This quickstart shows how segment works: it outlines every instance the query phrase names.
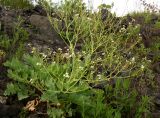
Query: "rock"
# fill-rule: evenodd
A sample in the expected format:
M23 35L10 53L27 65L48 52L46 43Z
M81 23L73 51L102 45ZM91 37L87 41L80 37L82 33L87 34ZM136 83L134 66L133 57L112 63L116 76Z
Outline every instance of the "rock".
M160 62L155 62L152 66L152 68L154 71L155 72L159 74L160 74Z
M43 16L47 16L47 14L45 10L44 10L42 6L38 5L37 4L33 10L38 13L38 14Z
M156 77L156 82L157 80L159 87L160 85L160 74L157 74Z
M150 21L148 22L145 21L145 17L143 15L139 16L133 16L127 15L125 19L125 16L123 20L122 18L121 27L124 26L125 26L126 29L129 25L129 23L132 23L134 25L140 25L140 34L141 34L144 45L146 48L150 48L151 47L153 42L154 42L154 37L160 36L160 28L155 28L154 26L155 24L158 20L158 16L153 14L152 13ZM160 41L159 38L158 40Z
M160 93L154 93L155 98L154 99L154 103L156 107L156 110L160 110Z
M21 107L16 105L5 105L0 103L0 114L1 118L13 118L13 117L17 118L19 113L20 113Z
M1 27L1 31L2 31L7 34L8 34L8 36L12 37L14 30L13 31L15 20L16 22L16 18L13 16L14 12L4 12L4 16L1 18L0 19Z
M2 6L0 6L0 12L2 12Z
M160 107L160 100L159 96L157 96L155 102L156 106Z
M105 21L107 18L109 14L109 11L106 9L101 9L101 17L102 21Z
M10 37L10 39L13 39L13 35L16 22L17 24L19 15L23 20L24 21L21 25L29 34L29 38L27 42L25 42L25 46L25 50L29 51L32 47L28 47L26 45L29 43L33 45L33 47L37 47L38 48L43 52L44 48L42 47L46 47L49 48L54 51L58 48L60 47L64 47L66 46L65 44L59 35L54 29L51 25L46 14L45 10L40 6L35 6L35 8L33 8L25 10L13 10L5 9L4 7L0 7L0 19L1 29L0 29L2 32ZM31 48L29 49L27 48Z
M48 44L64 45L64 43L60 37L51 25L48 19L48 17L37 15L32 15L29 20L30 20L31 25L35 27L37 30L37 32L36 33L30 32L31 33L30 35L33 39L34 41L35 39L38 40L42 41Z
M157 111L152 113L152 118L159 118L160 116L160 111Z

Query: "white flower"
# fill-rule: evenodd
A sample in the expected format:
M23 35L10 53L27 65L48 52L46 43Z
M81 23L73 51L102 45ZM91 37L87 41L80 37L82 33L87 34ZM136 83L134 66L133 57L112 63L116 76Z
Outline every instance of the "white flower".
M141 69L143 70L144 69L144 65L141 65Z
M67 59L71 57L72 56L68 53L64 53L63 56L63 58L67 58Z
M50 51L51 51L51 48L47 47L47 50Z
M97 75L98 79L101 79L102 77L103 76L99 74Z
M111 42L114 43L114 40L112 38Z
M131 21L130 23L129 21L129 25L132 25Z
M52 13L53 16L57 14L53 13Z
M69 52L70 51L67 47L67 52Z
M138 28L138 25L136 25L135 28Z
M71 56L69 57L74 57L75 55L75 53L73 53L69 55Z
M85 69L84 68L80 66L79 69L81 70Z
M36 50L35 46L34 48L33 46L32 49L31 53L34 53Z
M126 60L126 64L127 63L130 61Z
M76 14L73 16L78 17L79 17L79 14Z
M94 66L89 67L92 69L94 69Z
M68 78L69 78L69 73L67 72L62 76Z
M133 22L135 22L135 19L132 19Z
M103 58L99 57L98 56L97 61L101 61L102 59Z
M51 52L54 54L52 55L56 55L56 52L55 51Z
M43 53L42 57L43 56L45 59L47 56L47 55Z
M87 17L88 20L93 20L91 18Z
M131 62L135 62L135 57L132 57Z
M86 54L86 52L84 51L82 51L82 54Z
M54 60L52 63L53 65L57 63L55 62Z
M38 66L43 65L41 63L37 62L36 65Z
M42 53L39 53L45 58L48 56L46 54Z
M31 46L31 43L26 44L29 46Z
M105 54L106 53L102 53L103 57Z
M76 61L81 62L81 60L79 59Z
M33 79L30 79L29 81L32 85L34 81L33 80Z
M120 29L120 32L125 32L126 30L124 27Z
M60 51L62 51L62 49L60 48L57 49Z

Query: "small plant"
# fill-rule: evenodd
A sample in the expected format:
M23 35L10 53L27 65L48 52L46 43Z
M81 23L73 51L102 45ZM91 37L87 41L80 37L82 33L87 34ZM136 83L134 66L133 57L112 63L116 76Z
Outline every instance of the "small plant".
M146 40L149 40L149 45L147 50L149 50L144 54L146 55L150 55L152 59L153 64L154 62L158 62L158 61L160 57L159 56L160 46L160 42L159 33L158 33L160 29L159 15L153 12L145 12L147 11L144 12L134 13L130 15L133 16L135 18L137 18L137 22L139 22L138 19L139 18L143 19L144 23L141 20L141 27L144 27L145 27L145 25L148 27L143 29L143 28L142 29L142 33L144 29L145 30L151 30L149 31L148 32L151 32L147 34L147 32L146 32L145 36L146 35L146 38L149 38Z
M6 62L5 65L11 68L8 72L8 74L10 78L14 78L15 82L8 85L5 94L6 95L18 94L19 101L30 96L40 97L41 101L49 103L48 104L48 113L51 117L54 113L54 116L58 117L62 115L65 116L68 114L65 108L69 108L68 111L72 113L70 114L74 114L71 105L75 104L77 110L79 109L82 114L86 114L88 112L85 110L93 108L94 106L89 102L93 102L89 100L93 97L95 91L91 90L90 91L90 87L86 80L81 78L85 77L86 71L85 67L85 63L82 62L75 59L73 64L68 62L69 63L62 64L64 63L58 63L54 62L51 64L45 64L42 59L35 56L32 57L28 55L27 54L24 58L25 63L23 63L16 59L12 59L12 61L10 62ZM58 108L52 107L52 104L58 105L59 104ZM41 93L39 94L35 93L37 89ZM91 79L90 76L86 76L87 80ZM95 93L96 97L99 93ZM56 110L59 114L55 114ZM85 69L83 69L79 68L81 67ZM88 101L87 103L85 102Z
M137 112L135 116L137 118L145 117L148 118L152 117L149 110L151 110L151 108L148 104L148 103L151 104L152 104L151 100L152 101L151 97L146 96L142 96L141 101L138 106L138 110L135 112Z
M38 97L41 102L47 103L48 108L47 112L50 117L69 117L73 116L76 117L78 113L82 117L95 117L95 118L103 116L106 117L115 117L121 118L123 115L123 113L130 115L130 113L133 109L139 113L140 115L146 111L138 111L135 109L135 105L137 94L136 90L130 88L130 79L115 79L116 83L114 89L113 86L108 84L104 85L107 89L104 91L99 89L95 89L90 86L90 83L95 83L96 81L93 77L92 72L88 72L88 63L75 58L72 63L71 60L66 63L62 62L58 62L55 60L50 64L45 63L42 58L35 56L24 55L23 62L18 60L15 58L11 59L13 60L5 62L5 66L9 67L8 74L9 77L15 80L15 81L7 85L7 89L4 95L10 95L17 94L19 100L21 100L30 97L34 98ZM100 76L97 76L98 80ZM148 106L144 106L145 109Z
M26 30L25 29L21 27L21 25L23 22L23 20L19 17L17 22L14 27L13 36L14 37L9 38L9 37L6 33L5 35L2 31L2 35L0 35L1 40L0 41L0 48L7 52L7 56L9 57L13 55L14 53L17 57L21 57L23 53L24 48L23 50L24 43L28 38L28 34Z

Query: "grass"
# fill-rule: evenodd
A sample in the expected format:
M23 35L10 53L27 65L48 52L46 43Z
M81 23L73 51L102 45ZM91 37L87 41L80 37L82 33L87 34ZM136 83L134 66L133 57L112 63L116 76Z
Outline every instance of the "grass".
M40 113L47 115L52 118L77 117L88 118L92 117L97 118L111 118L136 117L134 118L150 117L151 103L151 97L147 96L146 92L140 91L139 90L146 86L154 85L153 74L149 67L151 63L146 57L147 52L142 43L142 39L139 34L139 25L136 26L131 24L126 28L120 26L121 20L117 21L115 16L108 15L106 20L103 22L101 18L102 12L94 13L87 10L80 0L66 0L62 5L57 8L55 12L59 15L59 19L52 18L50 12L52 8L49 3L44 2L43 6L46 10L48 14L48 17L52 25L66 43L69 49L64 52L60 49L57 50L54 55L48 55L44 54L41 56L34 48L33 55L26 54L25 53L21 59L14 57L3 64L8 68L8 77L14 80L14 81L8 84L4 95L10 95L17 94L19 100L30 98L34 101L37 100L39 104L24 108L27 111L33 112L37 107L41 102L47 106L47 111L44 113ZM51 61L46 60L48 56L51 56ZM79 49L77 49L77 45L81 45ZM135 88L134 84L138 85ZM63 26L59 25L63 23ZM136 81L136 83L132 82Z
M31 8L32 6L32 4L30 0L13 0L15 1L9 0L1 0L0 3L3 5L7 6L11 8L18 9L22 9Z

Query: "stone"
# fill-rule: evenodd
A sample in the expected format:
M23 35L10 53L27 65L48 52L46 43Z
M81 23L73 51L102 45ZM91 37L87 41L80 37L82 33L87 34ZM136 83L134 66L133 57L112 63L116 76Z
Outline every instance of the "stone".
M38 13L38 14L43 16L47 16L47 14L45 10L44 10L42 6L38 5L36 5L33 9L34 11Z
M153 64L152 67L152 69L155 70L153 71L157 73L160 74L160 67L160 62L157 62ZM159 78L160 78L160 76L159 74Z
M5 105L0 103L0 114L1 118L7 118L5 117L10 118L16 117L14 118L16 118L20 112L21 108L22 109L20 106L14 105Z
M13 27L14 29L14 24L16 20L12 15L13 15L13 12L11 15L11 12L9 12L10 14L9 16L8 11L7 13L6 11L4 16L0 18L1 28L0 30L7 34L9 34L7 35L11 37L13 34L13 30L14 32Z
M32 38L35 38L32 40L37 39L35 40L40 40L48 44L52 44L63 45L64 43L58 34L54 29L52 25L50 23L48 19L49 18L44 16L38 15L31 15L30 19L28 20L30 20L30 24L36 28L37 30L36 34L32 32L29 32L32 34L30 34Z

